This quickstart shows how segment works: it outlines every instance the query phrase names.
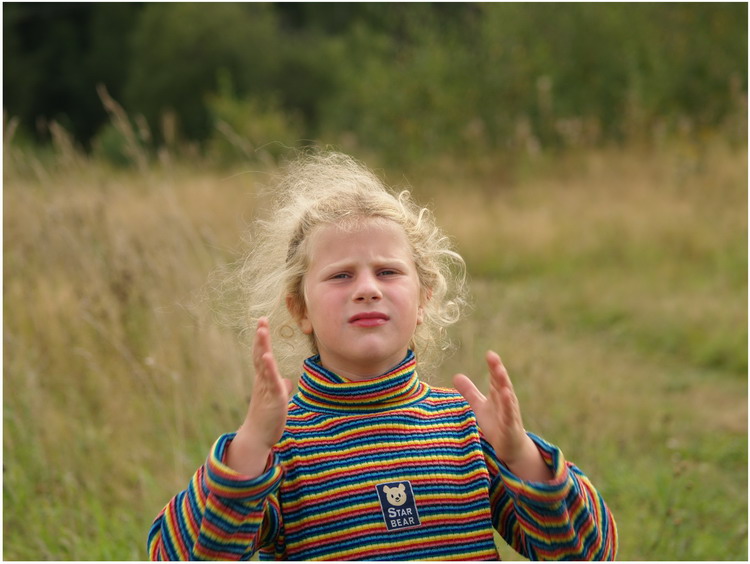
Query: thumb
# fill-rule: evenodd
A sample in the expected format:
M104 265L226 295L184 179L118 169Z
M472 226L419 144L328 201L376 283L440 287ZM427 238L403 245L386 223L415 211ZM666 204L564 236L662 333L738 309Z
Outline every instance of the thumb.
M457 390L467 401L474 412L476 413L480 406L486 401L486 397L480 392L470 378L462 374L456 374L453 379L454 384Z

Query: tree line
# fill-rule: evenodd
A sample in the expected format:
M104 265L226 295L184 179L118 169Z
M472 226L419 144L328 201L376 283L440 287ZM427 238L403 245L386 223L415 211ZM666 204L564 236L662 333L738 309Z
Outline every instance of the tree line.
M373 149L395 158L452 151L470 151L622 141L682 129L730 128L747 115L747 3L72 3L3 3L4 109L6 119L16 117L26 138L44 142L52 119L63 126L88 150L116 145L118 136L96 89L101 84L134 120L138 115L149 132L140 142L155 146L175 136L195 143L202 149L223 152L254 148L273 141L294 145L306 139L329 139Z

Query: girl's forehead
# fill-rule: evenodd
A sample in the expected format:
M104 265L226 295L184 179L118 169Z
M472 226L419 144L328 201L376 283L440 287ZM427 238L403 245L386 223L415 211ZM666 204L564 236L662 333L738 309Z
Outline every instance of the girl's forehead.
M404 228L399 224L392 220L379 217L373 217L369 218L354 218L338 223L330 223L322 224L316 227L311 234L311 238L324 238L328 239L339 238L345 239L353 236L362 234L371 235L394 235L406 242L408 241Z
M361 247L363 251L377 247L381 250L411 256L411 248L406 233L401 225L391 220L380 218L368 218L343 225L335 224L326 224L318 226L310 235L308 251L310 258L314 260L315 255L325 255L338 254L337 252L355 251Z

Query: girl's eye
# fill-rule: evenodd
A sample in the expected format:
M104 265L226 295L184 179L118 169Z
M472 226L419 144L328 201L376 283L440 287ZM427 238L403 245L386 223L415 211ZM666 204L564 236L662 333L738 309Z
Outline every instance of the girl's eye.
M394 275L398 274L398 272L394 270L388 269L384 269L379 272L380 275L388 276L390 275Z
M332 276L331 279L344 279L349 278L349 274L345 273L339 273Z

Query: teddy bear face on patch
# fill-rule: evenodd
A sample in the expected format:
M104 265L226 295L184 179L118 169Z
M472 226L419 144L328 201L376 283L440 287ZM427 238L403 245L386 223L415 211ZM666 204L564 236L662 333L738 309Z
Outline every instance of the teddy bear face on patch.
M405 503L407 498L404 484L400 484L396 487L390 487L386 486L382 489L386 494L388 502L394 506L400 506Z
M385 528L389 531L393 531L421 526L415 496L410 481L404 480L399 482L392 482L376 485L377 494L383 515Z

